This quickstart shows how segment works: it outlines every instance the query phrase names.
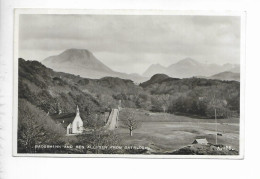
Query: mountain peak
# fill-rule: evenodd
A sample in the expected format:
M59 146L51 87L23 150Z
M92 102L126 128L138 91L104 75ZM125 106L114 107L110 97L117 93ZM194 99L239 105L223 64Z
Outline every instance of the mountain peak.
M85 53L92 54L89 50L85 49L69 48L71 49L68 49L61 53Z
M59 71L68 72L74 74L78 74L78 70L82 70L82 71L86 70L90 71L92 70L108 73L112 72L112 70L96 58L89 50L85 49L80 49L72 48L64 51L58 55L49 57L43 60L42 63L47 66L55 70ZM83 73L79 74L82 75L82 74Z
M199 64L200 63L195 60L189 57L188 57L186 58L185 58L176 63L176 64L181 65L194 65L194 66Z
M61 53L60 56L67 60L72 61L72 60L75 61L79 62L80 61L84 62L89 61L97 61L97 60L91 52L86 49L80 49L70 48L72 49L68 49Z
M153 64L149 66L149 67L143 74L143 76L149 77L155 74L160 73L165 73L166 68L160 64L158 62L157 64Z
M93 53L86 49L82 49L70 48L57 55L53 56L51 56L43 60L42 63L46 66L56 71L68 73L76 75L79 75L83 77L97 79L102 78L107 76L118 77L127 79L131 79L135 81L142 81L147 79L141 76L135 75L129 75L127 74L114 71L100 61L95 57Z
M161 64L157 63L155 64L150 65L153 67L163 67Z

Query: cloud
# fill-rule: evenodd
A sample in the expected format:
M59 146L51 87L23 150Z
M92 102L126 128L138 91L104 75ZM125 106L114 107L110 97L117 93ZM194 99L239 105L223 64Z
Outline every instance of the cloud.
M101 61L111 67L112 65L119 71L125 71L142 73L151 63L160 63L164 65L169 65L176 61L189 56L199 61L207 61L210 63L239 63L240 45L240 17L214 16L156 16L146 15L142 16L136 15L20 15L19 42L19 51L21 57L41 60L49 56L53 52L61 52L69 48L81 48L88 49L94 53Z

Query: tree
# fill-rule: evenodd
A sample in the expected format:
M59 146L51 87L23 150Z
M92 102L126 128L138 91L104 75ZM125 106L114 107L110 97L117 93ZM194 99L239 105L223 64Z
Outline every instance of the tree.
M229 116L227 116L229 109L227 107L227 102L222 96L218 96L216 95L217 93L213 91L213 92L208 95L208 101L207 112L207 116L217 118L226 118Z
M137 121L135 115L134 117L134 112L129 110L127 110L123 111L123 114L121 115L123 119L122 120L122 127L125 128L129 129L129 135L132 136L133 136L133 130L134 130L140 127L141 124L140 121Z
M46 135L47 135L45 130L44 129L42 124L38 124L35 120L35 116L33 114L25 112L24 114L25 118L22 118L19 124L18 137L18 146L24 150L28 153L30 153L34 152L34 147L37 142L42 141L40 140L46 137Z
M58 125L53 121L50 118L46 113L40 110L39 109L28 102L24 100L19 100L18 113L18 152L32 153L35 152L35 145L44 144L56 144L63 143L63 139L61 138L65 135L65 130L59 125Z
M164 106L162 102L159 98L155 96L156 97L152 97L151 100L151 105L152 103L151 110L153 112L163 112L164 110L163 106Z

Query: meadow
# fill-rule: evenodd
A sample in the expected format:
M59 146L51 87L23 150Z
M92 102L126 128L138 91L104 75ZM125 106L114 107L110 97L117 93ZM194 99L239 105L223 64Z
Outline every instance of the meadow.
M192 118L184 116L178 116L173 114L163 113L152 113L148 111L135 109L130 110L135 114L135 119L141 122L141 126L137 129L133 131L133 135L132 138L129 134L129 130L121 127L119 119L119 127L115 130L120 136L125 145L143 146L150 147L153 151L158 152L170 152L191 144L197 138L206 138L209 143L216 144L216 126L217 128L217 133L223 134L221 136L217 136L218 144L230 146L234 149L239 150L239 118L225 119L218 119L216 124L214 119L204 119ZM124 108L119 115L124 115Z

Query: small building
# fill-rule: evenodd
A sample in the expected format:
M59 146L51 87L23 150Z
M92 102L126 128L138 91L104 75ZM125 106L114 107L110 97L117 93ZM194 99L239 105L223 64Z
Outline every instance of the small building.
M74 119L71 123L68 124L67 129L67 134L79 134L83 132L83 122L80 116L80 114L78 106L77 105L76 114L76 115Z
M207 139L206 138L202 138L200 139L195 139L193 143L191 144L196 144L207 145L208 143Z
M201 101L205 100L205 97L198 97L199 101Z

